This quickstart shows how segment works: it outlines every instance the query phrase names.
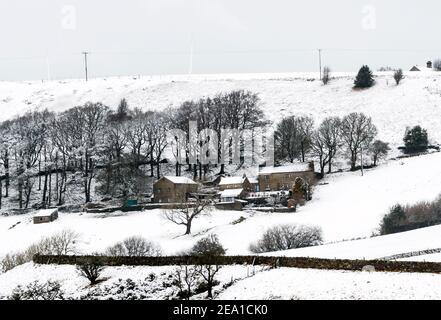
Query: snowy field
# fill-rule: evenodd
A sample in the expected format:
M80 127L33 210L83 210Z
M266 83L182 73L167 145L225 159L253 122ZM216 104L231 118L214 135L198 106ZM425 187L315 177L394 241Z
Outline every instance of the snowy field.
M271 270L244 266L229 266L222 268L216 278L220 282L214 289L215 299L237 300L254 299L312 300L319 299L334 300L349 299L353 300L402 299L408 300L419 299L441 299L441 275L437 274L389 273L377 273L283 268ZM74 266L35 265L31 263L27 263L12 270L7 273L0 275L0 299L10 296L13 290L19 285L24 286L35 281L42 283L48 280L60 282L65 298L81 299L79 298L120 299L137 296L143 299L172 299L176 294L177 288L170 285L173 280L171 276L179 268L174 266L166 267L107 267L100 276L104 281L92 287L85 278L79 276L78 272ZM206 295L202 292L191 299L203 299ZM236 282L229 286L232 281Z
M12 292L18 285L25 286L36 281L43 283L47 281L58 281L61 285L61 289L64 293L65 298L84 299L86 295L98 291L99 293L99 299L130 299L130 295L137 296L143 295L142 299L171 299L176 297L177 287L173 285L174 275L179 268L178 266L156 267L106 267L99 278L104 281L94 286L90 286L88 280L80 276L75 266L65 265L58 266L50 265L35 265L32 263L26 263L4 274L0 274L0 299L10 296ZM238 266L228 266L221 268L215 279L220 283L215 286L213 292L216 294L223 290L223 285L233 281L238 281L253 276L258 273L265 270L266 267ZM206 294L202 293L193 297L193 299L201 299L205 298ZM134 282L126 283L127 278ZM104 290L110 286L111 290Z
M424 300L441 299L441 275L433 274L387 273L377 273L296 269L282 268L256 274L254 277L240 281L220 294L218 298L227 300L244 299L319 300L317 299L334 300L401 300Z
M170 106L178 106L186 100L199 98L238 89L250 90L260 95L262 107L270 120L276 121L284 116L302 114L309 114L318 122L329 116L343 116L351 112L363 112L372 117L379 130L379 138L396 146L400 144L406 126L421 125L428 129L433 142L441 142L441 73L407 73L406 77L400 85L396 87L391 73L377 73L376 84L373 88L363 91L352 91L354 74L333 73L336 78L326 86L316 80L319 75L312 73L271 74L202 75L184 76L156 76L108 78L93 79L86 83L84 80L66 80L43 82L39 81L27 82L0 82L0 121L34 108L47 108L51 110L61 111L88 102L102 102L111 107L116 107L122 98L126 98L130 106L145 109L163 109Z

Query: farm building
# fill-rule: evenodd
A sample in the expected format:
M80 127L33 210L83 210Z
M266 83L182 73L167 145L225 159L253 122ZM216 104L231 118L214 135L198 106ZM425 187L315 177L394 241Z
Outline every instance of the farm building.
M224 210L242 210L243 206L247 204L247 203L248 202L243 200L247 193L244 189L227 189L221 192L220 193L220 202L216 203L216 207L219 209Z
M244 189L228 189L221 192L220 193L220 202L233 202L237 199L242 199L245 197L246 193Z
M253 177L247 179L249 180L251 187L251 191L254 192L259 192L260 188L259 190L259 182L257 178Z
M252 188L251 184L246 176L245 175L241 177L240 176L234 177L224 177L220 180L219 185L218 184L220 190L237 189L243 189L246 191L252 191L253 188Z
M411 68L410 71L415 72L432 71L433 69L433 65L432 61L428 61L426 65L427 66L424 66L416 65Z
M153 186L154 202L157 203L177 203L186 202L190 194L198 192L198 184L191 179L184 177L169 176L165 176L155 182Z
M261 192L266 191L271 191L290 190L293 188L296 178L299 177L310 183L315 180L314 162L309 163L300 163L287 166L275 167L266 167L262 168L258 175L259 189Z
M56 208L54 209L46 209L38 211L33 217L33 224L49 223L57 219L58 217L58 209Z

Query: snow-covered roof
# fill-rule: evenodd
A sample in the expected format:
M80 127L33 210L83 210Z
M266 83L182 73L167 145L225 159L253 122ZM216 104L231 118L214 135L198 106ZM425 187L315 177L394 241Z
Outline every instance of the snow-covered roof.
M309 163L296 163L298 164L287 165L289 166L271 167L263 167L259 173L259 175L266 174L281 173L302 172L309 171L310 169Z
M425 65L417 65L413 66L410 70L412 71L415 68L422 72L431 72L434 70L431 68L429 68Z
M255 177L250 177L252 178L248 178L249 182L252 184L258 184L258 179Z
M186 177L178 176L164 176L164 178L176 184L198 184L191 179Z
M233 177L222 177L220 182L219 185L226 185L237 184L241 184L244 182L245 178L240 176L237 176Z
M237 197L241 195L243 191L243 189L229 189L222 191L220 194L221 198L224 198Z
M33 216L36 217L49 217L54 213L58 211L58 209L54 208L56 209L46 209L40 210Z

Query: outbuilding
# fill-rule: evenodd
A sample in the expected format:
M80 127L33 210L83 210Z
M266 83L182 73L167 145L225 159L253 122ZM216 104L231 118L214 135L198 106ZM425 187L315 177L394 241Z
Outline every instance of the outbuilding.
M47 209L39 210L33 217L33 223L36 224L49 223L55 221L57 218L58 220L58 209L56 208L52 208L54 209Z
M155 203L180 203L187 202L187 201L191 193L197 193L198 189L198 184L190 178L178 176L165 176L155 182L153 186L154 200Z

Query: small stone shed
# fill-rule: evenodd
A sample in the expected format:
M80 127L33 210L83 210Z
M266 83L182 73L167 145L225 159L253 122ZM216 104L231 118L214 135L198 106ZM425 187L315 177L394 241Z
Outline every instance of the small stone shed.
M33 217L33 223L36 224L49 223L55 221L57 218L58 220L58 209L56 208L52 208L54 209L47 209L39 210Z

